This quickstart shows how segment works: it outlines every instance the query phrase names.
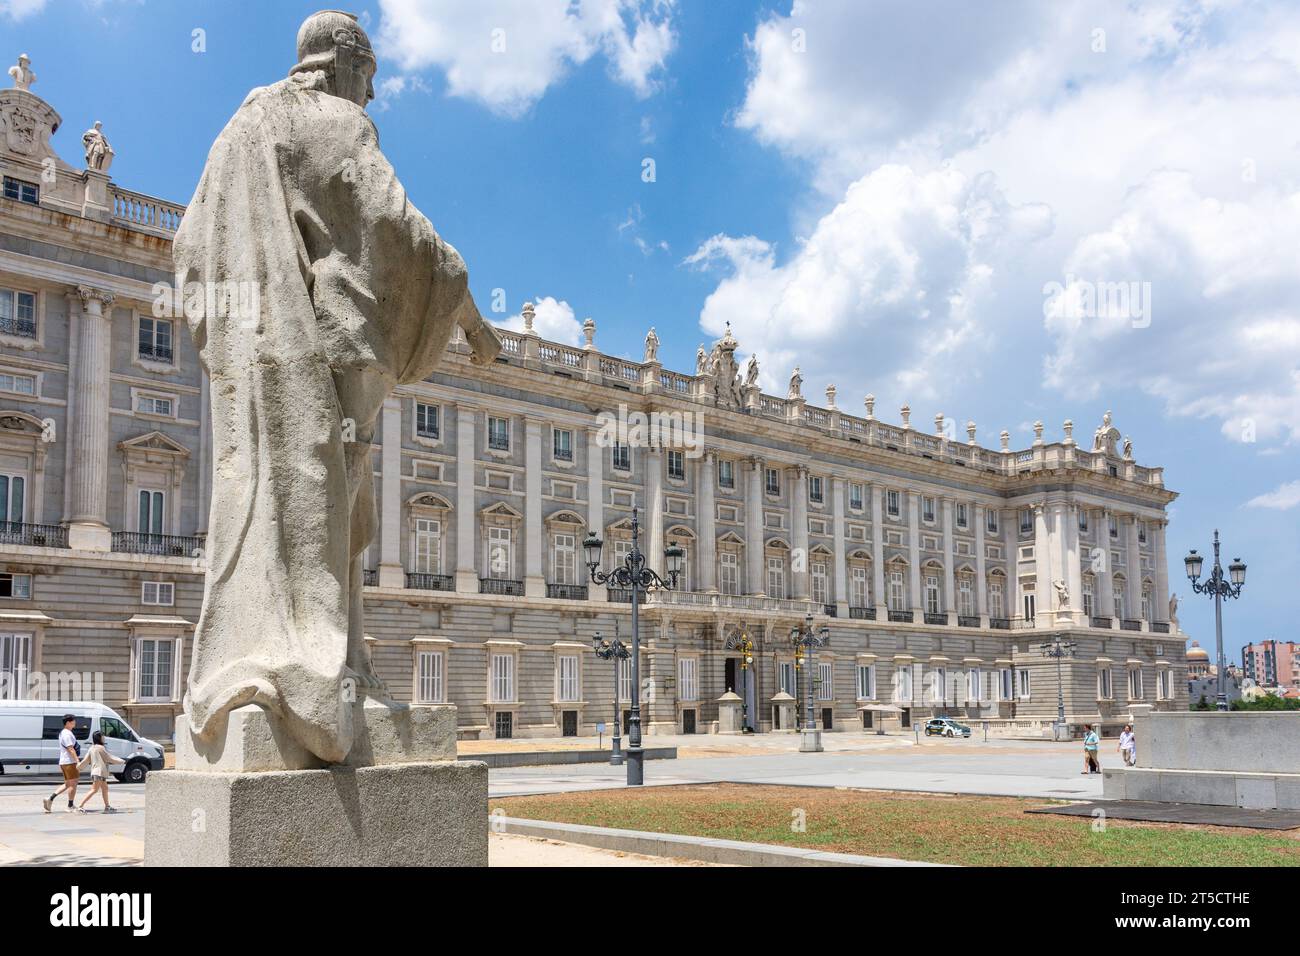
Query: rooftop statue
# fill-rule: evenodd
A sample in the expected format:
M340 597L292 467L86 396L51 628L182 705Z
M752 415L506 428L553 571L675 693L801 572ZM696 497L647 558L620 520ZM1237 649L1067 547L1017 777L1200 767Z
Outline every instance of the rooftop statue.
M37 77L29 68L30 60L27 54L19 54L17 65L9 67L8 74L13 80L13 88L30 92L31 85L36 81Z
M82 139L85 152L86 168L106 173L112 162L114 152L102 131L102 123L97 120L91 129L87 130Z
M472 300L464 261L413 205L379 146L375 125L364 109L372 98L376 63L367 34L351 15L327 10L307 18L296 37L298 62L284 80L251 91L216 141L173 243L177 283L188 290L251 283L256 293L253 315L205 314L201 301L186 317L210 379L214 466L206 583L185 702L191 729L202 740L218 739L233 708L258 704L295 740L328 763L347 757L355 737L349 691L383 698L383 686L373 669L363 640L362 555L377 527L370 451L379 412L396 385L421 381L435 368L457 326L464 330L477 365L493 362L501 343Z

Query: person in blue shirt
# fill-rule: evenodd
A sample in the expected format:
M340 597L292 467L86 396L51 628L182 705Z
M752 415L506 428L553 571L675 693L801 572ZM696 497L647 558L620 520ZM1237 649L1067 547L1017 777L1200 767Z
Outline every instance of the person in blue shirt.
M1085 725L1084 749L1085 761L1085 769L1082 773L1099 773L1100 769L1098 753L1099 743L1099 736L1092 725Z

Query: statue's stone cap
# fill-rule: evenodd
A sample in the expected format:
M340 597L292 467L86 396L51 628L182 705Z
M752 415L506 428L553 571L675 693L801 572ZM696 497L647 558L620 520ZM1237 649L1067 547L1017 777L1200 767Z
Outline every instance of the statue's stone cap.
M372 50L369 38L354 14L335 10L325 10L311 15L301 25L297 35L297 57L300 64L320 55L332 54L337 45L340 32L345 33L352 43L366 50Z

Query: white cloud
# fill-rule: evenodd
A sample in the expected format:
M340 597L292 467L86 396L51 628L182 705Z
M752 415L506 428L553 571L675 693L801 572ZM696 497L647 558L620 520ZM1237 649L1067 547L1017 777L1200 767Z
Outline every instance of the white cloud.
M556 342L574 345L583 344L582 325L577 320L573 309L567 301L548 296L544 296L535 300L534 307L535 314L534 329L541 338ZM523 332L524 326L523 314L514 314L501 324L505 328L519 332Z
M1258 496L1247 502L1247 507L1257 507L1281 510L1285 511L1300 505L1300 480L1282 484L1272 491Z
M571 70L599 54L604 57L614 78L643 98L655 90L659 75L676 42L672 27L673 0L478 0L471 4L440 0L380 0L381 22L377 41L381 54L394 60L404 74L436 67L445 72L449 94L478 101L501 115L520 116Z
M0 0L0 16L17 21L21 20L39 12L46 6L47 0Z

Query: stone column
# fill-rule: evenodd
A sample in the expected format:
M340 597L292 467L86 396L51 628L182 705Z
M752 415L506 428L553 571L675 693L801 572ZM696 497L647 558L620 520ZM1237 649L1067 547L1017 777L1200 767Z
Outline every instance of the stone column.
M985 538L987 521L986 506L978 503L974 506L976 565L976 580L975 584L976 612L980 619L980 627L988 627L988 618L986 548Z
M646 560L646 565L662 575L665 571L663 554L666 544L664 531L663 488L663 453L657 448L647 448L644 458L645 468L645 488L647 515L647 524L641 540L641 548Z
M1114 598L1113 575L1113 561L1111 551L1111 541L1109 529L1111 515L1107 510L1097 512L1099 522L1097 535L1098 548L1102 551L1094 577L1094 585L1099 593L1095 595L1097 599L1098 615L1112 619L1112 628L1118 627L1118 622L1114 620L1117 616Z
M833 523L832 527L834 558L833 597L837 610L837 616L843 618L848 617L847 560L846 549L845 504L846 482L842 476L832 476L831 481L832 507Z
M457 404L456 409L457 444L456 449L456 558L455 582L456 591L464 593L477 593L481 587L476 562L476 549L477 523L475 460L477 409L471 405Z
M909 566L909 595L910 607L918 621L923 620L924 610L921 587L919 535L920 521L920 492L908 492L908 544Z
M585 447L587 474L587 531L596 533L603 541L605 537L603 516L604 510L604 491L603 486L604 464L604 450L599 443L600 429L596 426L587 426ZM579 576L580 582L587 585L589 601L603 603L607 602L606 589L591 583L589 572L583 562ZM585 553L579 555L578 561L585 562ZM605 554L612 555L612 549Z
M949 617L949 624L953 624L952 617L956 610L955 579L955 560L953 536L953 514L954 502L952 498L946 496L941 499L944 563L944 600L943 605L944 611Z
M787 478L791 485L792 504L791 508L792 542L793 551L791 565L793 599L806 600L810 597L809 578L808 481L808 470L801 465L787 470Z
M1142 577L1141 573L1140 550L1138 535L1138 518L1134 515L1125 515L1123 522L1123 529L1127 553L1126 584L1126 612L1128 620L1136 620L1140 618Z
M546 597L546 584L543 571L543 544L541 450L541 419L525 417L525 548L524 591L526 597Z
M763 573L764 544L763 537L763 462L759 459L750 459L745 462L746 478L745 510L746 570L745 592L752 595L764 595L766 584Z
M1069 589L1072 617L1076 625L1088 626L1083 612L1082 589L1082 567L1079 525L1079 507L1073 502L1068 502L1065 509L1065 544L1063 556L1065 572L1064 576Z
M402 399L391 394L384 401L382 417L380 560L378 571L379 586L386 588L404 588L405 580L400 546L401 536L401 447Z
M699 536L696 558L696 580L701 591L716 592L716 511L715 498L716 476L716 455L712 450L704 452L697 465L697 524Z
M1019 583L1018 516L1017 510L1002 510L1000 514L1000 527L1003 535L1004 549L1007 559L1008 575L1005 612L1008 618L1020 617L1022 610L1022 602Z
M1040 502L1033 505L1034 525L1035 593L1035 620L1038 626L1050 626L1055 600L1052 584L1051 538L1048 526L1048 516L1046 503Z
M1169 588L1166 546L1166 534L1167 522L1163 517L1150 522L1150 529L1155 570L1153 620L1157 622L1169 622Z
M107 520L108 466L110 428L110 373L112 306L114 294L80 285L77 289L82 308L78 332L76 373L73 382L76 412L71 429L73 467L69 478L72 506L70 510L68 540L70 549L105 551L111 550L111 532ZM130 528L129 516L123 516Z
M887 604L884 573L884 551L883 492L879 482L872 482L871 487L872 556L873 598L874 604L883 607Z

